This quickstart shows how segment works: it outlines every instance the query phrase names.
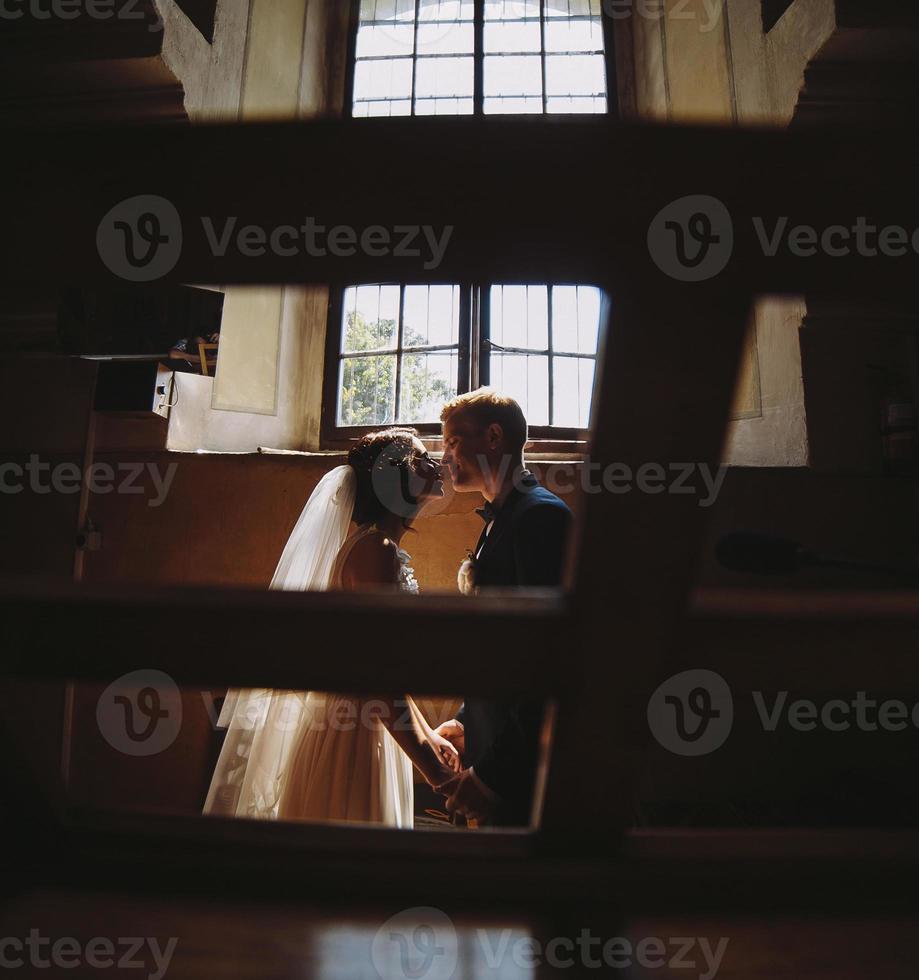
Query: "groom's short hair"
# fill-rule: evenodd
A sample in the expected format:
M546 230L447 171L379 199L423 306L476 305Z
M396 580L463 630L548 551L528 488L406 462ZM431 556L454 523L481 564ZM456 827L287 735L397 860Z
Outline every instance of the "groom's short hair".
M522 451L527 441L528 433L527 421L518 401L487 386L457 396L443 406L440 417L443 424L453 416L461 413L471 419L482 431L494 422L501 426L509 450L513 452Z

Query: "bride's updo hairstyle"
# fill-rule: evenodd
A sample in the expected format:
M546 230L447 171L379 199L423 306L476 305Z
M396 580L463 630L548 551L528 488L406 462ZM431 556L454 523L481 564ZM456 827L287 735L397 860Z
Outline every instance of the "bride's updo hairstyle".
M353 515L354 522L360 525L376 522L388 512L407 518L414 515L418 503L410 488L414 462L419 455L413 440L417 435L416 429L405 427L393 427L364 435L348 453L348 463L354 470L357 476L356 496Z

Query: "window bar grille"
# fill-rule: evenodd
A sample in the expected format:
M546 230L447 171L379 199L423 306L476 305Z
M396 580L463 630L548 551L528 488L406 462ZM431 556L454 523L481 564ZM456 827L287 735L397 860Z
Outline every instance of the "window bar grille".
M355 93L356 68L357 39L360 28L361 0L352 0L350 14L346 74L344 114L348 117L353 117L353 112Z
M474 64L474 115L480 115L484 114L484 60L485 4L485 0L474 0L474 52L473 56Z
M547 114L548 110L547 85L547 66L546 43L546 0L540 0L540 22L541 56L542 92L542 102L543 114ZM551 418L551 401L550 403L550 420Z
M472 326L473 307L472 287L464 283L459 286L460 291L459 300L458 347L457 393L473 389L473 377L471 368L470 341Z
M479 386L486 386L490 384L490 336L491 332L490 313L492 290L491 286L478 290L480 310L479 366Z
M395 397L393 423L397 423L400 417L401 405L401 384L402 364L403 322L405 291L405 284L400 284L400 291L397 325L396 359L395 376Z
M550 283L547 287L548 351L548 423L551 427L554 423L554 352L553 329L553 287Z
M421 0L415 0L412 65L411 97L412 113L413 116L417 114L417 75L418 53L418 39L420 19L420 12ZM398 392L397 394L397 406L398 404ZM390 105L390 116L392 114Z

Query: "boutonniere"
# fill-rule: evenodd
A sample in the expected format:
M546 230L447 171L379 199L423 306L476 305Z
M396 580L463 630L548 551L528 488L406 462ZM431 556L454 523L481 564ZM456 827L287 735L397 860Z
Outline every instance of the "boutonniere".
M460 566L457 576L457 582L460 593L464 595L473 595L477 594L476 580L476 559L473 552L467 550L467 557Z

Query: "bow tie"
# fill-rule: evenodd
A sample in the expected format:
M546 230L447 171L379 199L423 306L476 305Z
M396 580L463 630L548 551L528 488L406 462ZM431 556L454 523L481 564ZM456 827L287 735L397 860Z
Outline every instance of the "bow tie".
M491 502L486 501L483 507L475 511L482 519L486 524L490 523L496 519L498 515L498 511L493 506Z

